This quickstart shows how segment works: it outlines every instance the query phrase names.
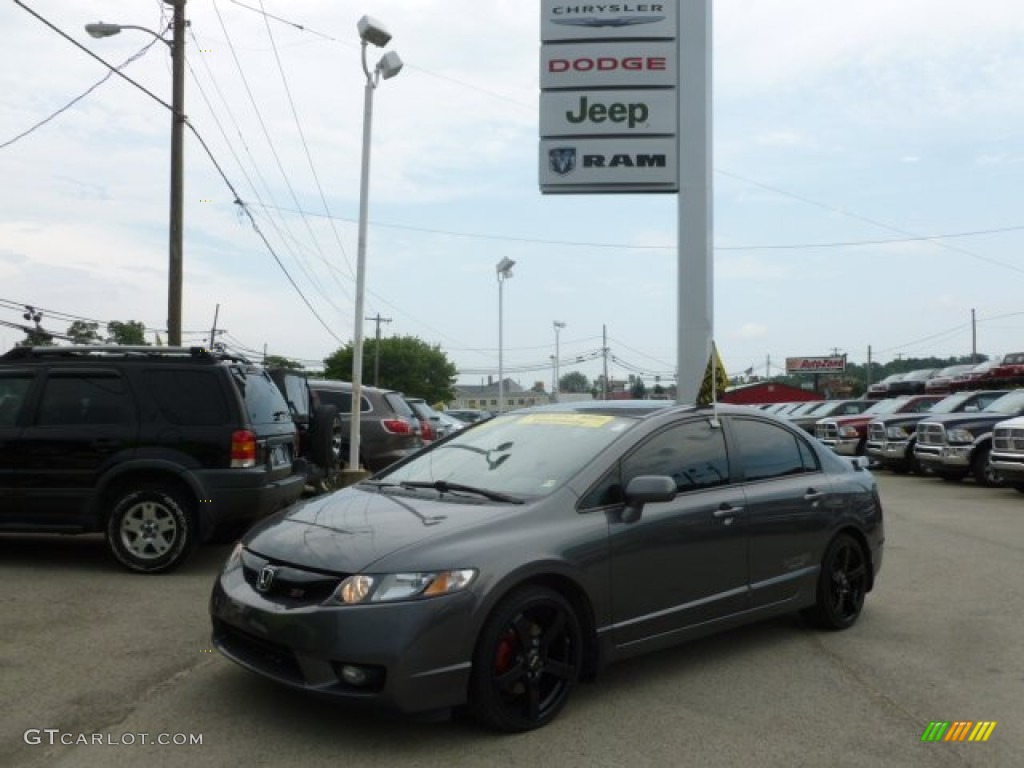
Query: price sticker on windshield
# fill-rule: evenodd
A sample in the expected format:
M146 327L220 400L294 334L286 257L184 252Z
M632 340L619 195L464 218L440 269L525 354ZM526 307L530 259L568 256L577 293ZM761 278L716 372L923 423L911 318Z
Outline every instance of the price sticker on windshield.
M613 416L590 414L550 413L552 414L534 414L522 417L519 423L526 424L536 424L570 426L589 428L602 428L614 420Z

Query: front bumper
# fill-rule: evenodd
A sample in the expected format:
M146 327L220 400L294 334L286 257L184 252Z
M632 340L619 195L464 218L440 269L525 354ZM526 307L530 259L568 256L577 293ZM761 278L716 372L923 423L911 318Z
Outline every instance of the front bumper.
M1014 454L1002 454L992 453L990 456L990 466L1010 485L1012 485L1024 483L1024 455Z
M213 645L225 656L252 671L288 686L408 714L450 708L466 702L475 632L470 621L474 600L468 592L426 600L352 606L323 605L320 598L307 605L289 605L287 600L262 596L248 583L240 566L220 574L210 599ZM369 684L355 685L347 681L342 671L347 664L368 671Z
M836 453L845 456L858 456L863 440L859 437L854 438L841 438L825 439L821 441Z
M923 446L919 445L915 447L914 455L923 467L935 470L952 469L958 471L967 471L970 467L972 454L974 449L974 445L933 445Z
M868 456L884 465L904 464L907 460L907 455L908 441L882 441L881 442L869 441L866 445L866 452Z

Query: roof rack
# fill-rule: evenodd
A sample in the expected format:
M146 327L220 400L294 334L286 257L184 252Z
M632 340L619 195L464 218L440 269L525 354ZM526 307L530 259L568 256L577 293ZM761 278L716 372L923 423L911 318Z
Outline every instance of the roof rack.
M45 346L17 346L2 355L2 359L12 360L25 359L33 357L67 357L117 355L127 357L185 357L216 360L223 360L251 364L250 360L218 350L195 346L185 347L172 347L141 345L72 345L66 346L49 345Z

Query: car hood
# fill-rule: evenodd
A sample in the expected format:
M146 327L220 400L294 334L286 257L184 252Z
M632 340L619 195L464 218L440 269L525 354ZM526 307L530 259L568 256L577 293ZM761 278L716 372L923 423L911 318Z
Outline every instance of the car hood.
M482 525L495 518L513 514L523 507L480 500L450 502L439 500L434 492L428 490L416 495L350 488L290 508L254 528L244 539L245 546L252 551L271 560L312 569L343 573L363 572L381 558L394 552L460 530Z
M1002 413L979 411L981 412L936 414L928 418L927 413L920 423L939 423L948 429L952 427L963 427L968 428L972 425L988 425L1014 418L1014 414L1008 413Z

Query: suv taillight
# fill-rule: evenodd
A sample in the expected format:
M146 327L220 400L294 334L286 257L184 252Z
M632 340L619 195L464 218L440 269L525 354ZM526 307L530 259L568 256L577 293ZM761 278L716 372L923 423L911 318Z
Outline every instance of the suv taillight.
M421 438L424 440L431 441L435 439L434 429L428 420L420 420L421 428Z
M257 443L255 434L248 430L238 430L233 432L231 440L231 468L243 468L254 467L256 463Z
M394 434L412 434L412 428L409 422L403 419L382 419L381 422L382 427L388 432Z

